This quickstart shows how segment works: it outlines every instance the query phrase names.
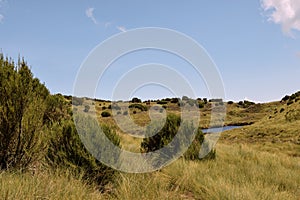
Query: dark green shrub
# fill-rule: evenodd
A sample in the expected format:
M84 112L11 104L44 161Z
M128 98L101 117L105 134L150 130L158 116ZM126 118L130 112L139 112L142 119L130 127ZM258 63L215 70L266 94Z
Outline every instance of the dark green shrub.
M202 142L203 144L204 139L204 135L201 130L199 127L195 136L195 138L192 143L188 149L184 154L184 158L190 160L198 160L199 158L199 154L201 147Z
M281 101L285 101L289 100L290 96L286 95L287 96L283 97Z
M197 104L197 101L193 99L188 99L187 102L190 106L193 106Z
M106 110L107 108L108 107L104 106L103 105L102 110Z
M111 115L111 113L106 111L103 111L101 114L102 117L110 117Z
M163 101L158 101L157 104L163 105L169 103L166 101L161 100Z
M204 108L204 103L203 102L199 102L198 105L199 108Z
M280 113L281 113L286 109L282 108L280 109Z
M48 129L44 124L44 117L46 113L47 106L46 101L50 94L46 87L36 78L34 78L32 73L24 60L19 62L16 67L13 62L3 58L3 54L0 54L0 169L16 168L21 169L25 169L33 162L41 159L44 155L47 142L46 137L46 133Z
M121 110L121 106L120 108L116 103L114 103L108 107L110 108L108 109Z
M218 104L219 106L223 106L224 104L224 102L219 102Z
M89 112L90 106L89 105L85 105L84 112Z
M182 96L182 101L188 101L190 99L186 96Z
M157 122L157 123L151 126L147 127L146 135L152 135L156 133L155 135L151 137L144 138L141 144L141 152L152 152L162 148L169 144L172 141L174 145L169 149L163 152L166 155L159 155L156 162L159 164L162 160L169 156L174 156L179 154L184 148L188 148L187 149L183 156L187 159L196 160L194 159L199 159L199 153L202 143L204 139L204 136L200 129L196 129L191 123L187 122L181 122L181 118L173 114L169 114L163 127L159 132L156 132L161 122ZM192 139L193 133L196 131L195 137L190 147L184 147L186 141ZM182 126L180 130L184 133L181 132L183 136L180 138L173 139L177 133L178 135L179 127Z
M175 115L168 115L164 126L159 132L152 137L144 138L142 143L141 144L141 148L142 152L149 152L157 150L161 148L170 142L177 133L178 129L180 125L181 121L180 117L179 117ZM151 133L156 131L159 126L158 124L161 122L157 122L157 124L156 124L151 127L147 127L147 132L146 134L152 135Z
M234 103L233 101L228 101L227 103L230 105Z
M244 107L248 107L252 105L255 105L255 103L250 101L244 100Z
M72 104L76 106L82 105L84 101L84 98L74 97L72 99Z
M131 103L141 103L142 102L141 99L140 99L136 97L134 97L133 99L132 97Z
M134 114L138 113L134 110L133 113Z
M84 179L97 184L102 191L107 183L113 181L116 175L116 171L97 160L87 151L86 146L91 152L92 144L87 143L93 141L91 138L97 138L97 135L94 127L98 126L97 122L91 118L86 118L83 126L90 138L86 138L82 134L80 139L74 124L72 121L64 121L62 124L53 126L52 132L52 136L50 140L47 157L46 158L48 162L52 167L57 168L64 168L69 170L79 175L82 174ZM119 146L120 140L113 130L107 126L101 126L104 133L115 145ZM101 144L101 139L98 138L98 145ZM83 145L82 141L85 141L85 146ZM82 126L82 123L79 123L79 126ZM96 148L97 146L93 147Z
M142 111L146 111L149 109L147 107L141 104L138 104L137 103L129 105L129 108L136 108Z
M164 98L166 99L162 99L162 101L167 101L168 102L172 100L169 98Z
M128 115L128 111L124 111L123 114L124 115Z
M170 102L173 103L178 103L179 102L179 98L172 98Z
M294 103L294 101L293 100L289 100L287 103L287 105L290 105Z

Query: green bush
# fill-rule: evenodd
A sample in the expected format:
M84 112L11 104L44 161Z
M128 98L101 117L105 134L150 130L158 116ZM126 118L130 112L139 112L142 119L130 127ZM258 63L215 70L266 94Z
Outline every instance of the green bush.
M186 96L182 96L182 101L188 101L189 99L190 98Z
M84 112L89 112L90 106L89 105L85 105Z
M203 102L199 102L198 105L199 108L204 108L204 103Z
M83 98L73 97L72 100L72 104L76 106L82 105L84 101L84 99Z
M110 117L111 116L110 112L104 111L101 113L102 118L103 117Z
M195 138L192 143L188 149L184 154L184 158L190 160L198 160L199 158L199 154L201 147L202 142L203 144L204 139L204 135L201 130L199 127L195 136Z
M116 103L112 103L114 104L109 105L109 109L120 110L121 110L121 106L120 108Z
M196 129L191 123L187 122L181 122L181 118L173 114L169 114L163 127L160 131L156 132L159 128L161 122L154 123L152 126L147 127L146 135L153 135L153 133L156 133L154 136L150 137L144 138L141 144L141 152L152 152L162 148L167 145L173 140L174 144L169 150L165 151L163 155L159 155L156 162L159 163L161 162L161 159L165 159L165 156L174 156L179 154L183 149L188 147L184 146L187 140L190 140L194 132L196 131L195 137L192 143L183 156L187 159L192 160L199 159L199 153L202 143L204 139L204 135L200 129ZM184 131L180 133L184 136L183 137L174 139L175 135L178 134L178 130ZM181 129L178 128L181 127Z
M157 101L157 104L163 105L169 103L166 101Z
M136 103L134 104L129 105L129 108L136 108L142 111L146 111L149 109L147 107L141 104Z
M22 170L37 162L43 166L51 166L54 168L67 168L71 171L77 172L84 175L86 179L97 182L101 187L113 179L116 173L114 170L104 165L95 159L86 149L83 145L80 139L72 119L71 103L65 100L61 94L51 95L45 86L40 83L38 79L34 78L27 64L23 61L19 62L16 67L12 61L5 60L0 53L0 170L13 169L18 169ZM101 138L95 128L98 124L96 120L90 117L82 123L89 133L88 136L96 141L102 142ZM120 142L119 138L111 128L103 125L102 129L104 133L115 145L119 146ZM112 159L118 159L118 155L111 153L111 149L107 149L108 157Z
M188 98L187 103L191 106L197 105L197 101L193 99L189 99Z
M283 97L281 101L286 101L290 99L290 96L287 95Z
M288 106L294 103L294 101L290 99L291 100L288 100L287 104Z
M67 120L62 123L54 125L52 131L52 136L49 145L47 157L46 157L49 164L54 168L65 168L78 174L83 174L85 180L96 183L99 187L101 189L109 182L113 181L116 175L116 171L109 167L108 167L97 160L87 151L86 146L84 146L82 142L85 139L82 135L80 139L74 124L71 120ZM98 126L97 122L91 118L86 118L84 127L90 138L97 138L96 132L94 131L94 127ZM106 126L102 126L102 129L105 134L115 145L119 146L120 140L114 131L110 127ZM100 145L102 140L97 140ZM81 125L83 123L78 123ZM84 145L88 145L87 143Z
M170 102L172 103L176 103L176 105L179 101L179 98L172 98Z
M135 97L133 98L132 98L131 102L134 103L141 103L142 102L141 99L140 99L136 97Z
M3 54L0 54L0 169L16 168L23 169L25 168L33 162L41 158L45 152L47 127L44 124L44 117L47 108L46 101L50 94L46 87L36 78L35 79L25 61L19 61L16 67L13 62L3 58Z

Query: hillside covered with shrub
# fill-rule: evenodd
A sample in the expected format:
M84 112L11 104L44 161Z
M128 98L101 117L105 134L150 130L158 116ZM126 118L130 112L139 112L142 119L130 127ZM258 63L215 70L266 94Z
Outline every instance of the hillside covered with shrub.
M186 96L144 101L136 97L131 100L116 102L85 97L64 96L60 94L50 94L49 90L32 73L29 66L22 58L16 63L0 54L0 199L7 199L300 199L300 169L300 131L300 92L283 97L281 101L266 103L256 103L245 100L237 102L203 98L191 99ZM103 138L98 128L99 124L108 139L116 146L134 152L143 153L155 151L172 142L176 144L165 155L175 155L186 147L180 145L181 140L186 140L191 138L175 138L180 126L187 137L195 133L192 144L180 158L166 167L151 173L135 174L119 172L103 164L91 155L90 150L96 151ZM243 125L243 127L224 132L218 143L205 159L199 159L199 152L207 135L202 133L201 128L207 128L211 119L211 110L217 107L226 108L225 125ZM134 123L145 128L147 135L152 135L153 131L161 127L157 134L147 138L133 138L117 126L115 119L129 117ZM182 104L200 110L200 128L189 122L182 122L180 117ZM160 119L161 116L166 116L163 127L160 120L150 124L151 119ZM121 155L112 154L109 148L106 155L117 160ZM131 126L121 119L122 127ZM159 165L162 160L159 156L154 163ZM78 130L86 130L84 135L78 134ZM139 134L140 130L136 128L135 133ZM123 111L125 104L129 109ZM153 117L148 115L153 111Z

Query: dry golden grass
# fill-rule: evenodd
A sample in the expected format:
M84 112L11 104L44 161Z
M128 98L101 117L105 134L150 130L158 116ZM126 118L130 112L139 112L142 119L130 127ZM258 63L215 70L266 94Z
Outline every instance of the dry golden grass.
M289 105L278 102L252 105L245 108L236 104L227 105L227 117L225 121L225 125L243 123L255 123L249 126L224 132L217 146L217 156L216 160L206 161L188 161L180 159L165 168L158 171L146 174L121 174L112 192L103 197L110 199L250 199L300 199L300 131L299 133L300 118L298 113L300 109L300 101ZM119 129L112 117L105 118L99 117L99 122L109 124L117 128L117 133L120 135L122 147L133 152L139 152L139 148L141 139L134 138ZM132 109L129 114L138 125L145 126L149 121L148 112L137 111L134 115ZM211 107L208 103L204 108L200 109L201 113L200 127L207 127L210 121L210 115ZM179 107L168 102L167 108L167 112L171 113L180 114ZM96 107L97 114L101 113L101 109Z
M300 100L290 105L283 104L279 104L276 108L272 108L261 120L249 126L247 126L237 129L230 130L222 133L221 141L228 143L243 143L252 144L252 146L258 149L262 149L277 153L286 153L287 155L300 157Z
M0 199L18 200L33 199L51 199L55 200L76 199L104 199L105 196L100 194L100 192L90 185L86 184L85 181L79 178L75 178L70 174L64 171L57 172L43 172L33 175L31 173L7 172L0 172Z
M276 154L255 150L246 145L234 145L218 144L217 151L217 160L201 162L179 160L159 171L147 174L123 174L119 182L114 194L111 198L122 199L219 199L300 199L300 159L288 157L283 154Z
M187 161L183 159L178 160L166 167L156 172L141 174L131 174L121 173L112 190L108 193L101 194L92 186L88 185L79 177L76 178L70 174L61 171L56 173L43 172L36 175L4 172L0 173L0 199L123 199L127 200L136 199L195 199L250 199L272 199L298 200L300 197L300 157L289 157L282 153L276 154L255 149L248 145L242 144L233 144L229 145L220 143L217 146L217 156L216 160L204 161Z

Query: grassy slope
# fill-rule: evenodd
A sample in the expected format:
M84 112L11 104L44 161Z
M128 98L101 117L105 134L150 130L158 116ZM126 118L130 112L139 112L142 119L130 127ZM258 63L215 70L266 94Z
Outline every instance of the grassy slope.
M217 159L213 161L198 162L186 161L182 159L177 161L160 171L149 174L123 174L115 191L115 193L112 197L118 199L215 199L299 199L300 195L300 174L299 159L295 158L287 157L283 154L274 154L267 152L262 152L254 150L246 145L233 145L219 144L217 148L218 150Z
M240 129L236 129L224 132L220 141L228 143L246 143L251 144L255 147L273 152L284 152L288 154L288 155L300 157L300 100L292 104L288 105L284 103L279 104L260 120L257 122L249 126L246 126Z
M152 173L140 174L130 174L122 173L111 193L101 194L94 188L85 184L80 178L76 178L60 173L42 173L34 175L26 174L14 174L6 172L0 174L0 199L121 199L146 199L223 199L273 199L297 200L300 196L300 160L296 157L288 157L284 154L274 154L262 151L258 151L246 145L240 145L236 144L230 145L220 143L217 147L217 159L212 161L197 162L180 159L163 169Z
M249 126L224 132L217 146L217 160L200 162L187 161L180 159L159 171L146 174L126 174L122 173L112 191L108 194L100 194L91 186L86 185L80 179L67 176L61 176L45 173L37 175L2 173L1 177L0 194L11 199L31 199L36 197L51 199L138 199L300 199L300 186L299 128L298 111L300 110L299 101L289 105L274 102L272 103L251 105L245 108L236 104L227 105L227 116L225 124L248 123L256 122ZM136 139L117 130L122 138L122 146L133 151L139 151L140 139ZM133 115L131 110L132 117L138 124L145 125L149 120L147 113L138 111ZM201 111L202 127L208 126L210 107L208 103ZM99 118L100 122L115 126L113 118ZM169 103L167 112L180 113L177 107ZM97 101L96 106L96 113L100 115L102 111ZM109 102L101 102L102 106L108 107ZM77 108L83 109L84 105ZM285 110L280 112L281 108Z
M76 199L104 199L104 196L97 191L95 187L85 184L85 182L79 178L76 178L69 174L64 171L56 172L43 171L34 175L30 173L8 172L0 172L0 199L9 199L13 200L18 199L51 199L55 200Z

